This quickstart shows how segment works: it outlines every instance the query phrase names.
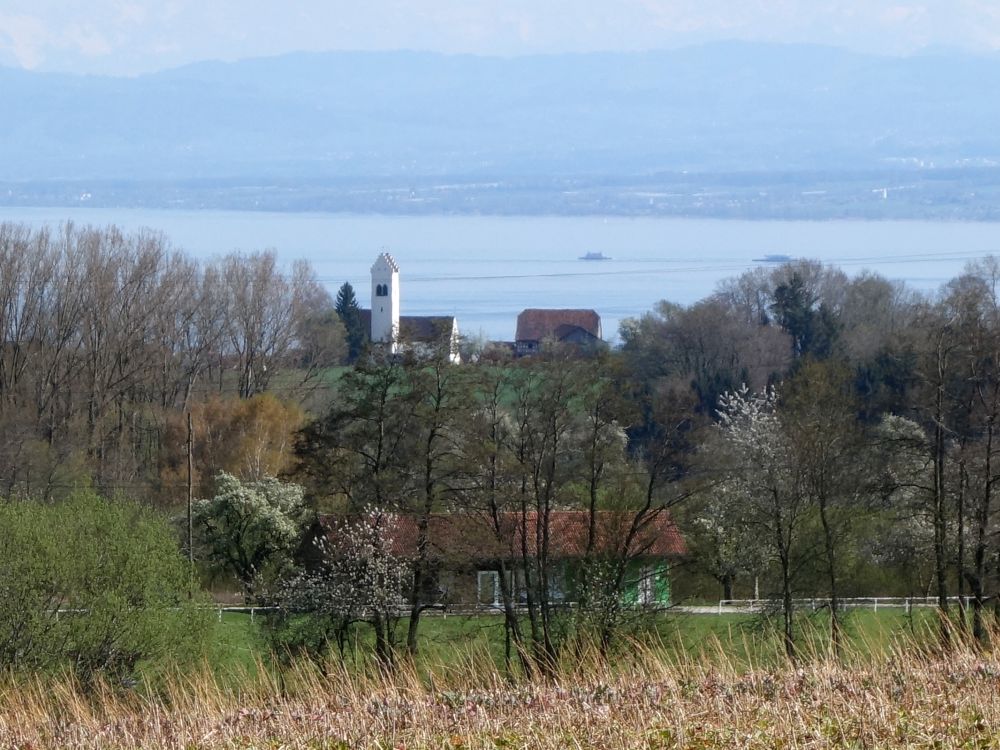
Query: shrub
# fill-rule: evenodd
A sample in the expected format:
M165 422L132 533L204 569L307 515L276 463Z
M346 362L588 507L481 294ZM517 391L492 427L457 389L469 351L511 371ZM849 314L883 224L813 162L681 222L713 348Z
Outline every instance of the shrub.
M78 493L63 501L49 505L20 500L0 505L0 665L16 671L54 671L70 667L85 683L100 672L119 679L131 678L140 664L171 659L184 660L202 652L211 620L190 595L191 576L168 523L151 512L125 500L110 502L90 493Z

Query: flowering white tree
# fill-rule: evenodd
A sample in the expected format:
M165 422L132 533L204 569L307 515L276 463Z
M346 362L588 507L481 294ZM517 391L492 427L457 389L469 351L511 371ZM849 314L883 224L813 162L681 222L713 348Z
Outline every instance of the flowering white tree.
M321 626L313 631L314 640L325 641L332 635L336 638L342 653L347 627L353 622L361 621L370 622L374 628L376 655L385 665L392 661L394 625L403 612L402 593L410 575L410 569L406 562L393 553L393 540L389 532L391 516L373 509L367 509L361 515L332 522L327 535L316 540L323 562L318 570L301 572L283 581L277 589L274 603L281 609L280 618L285 619L303 614ZM325 642L312 643L314 651L325 650Z
M936 508L933 481L933 453L928 435L920 425L909 419L895 415L885 415L875 431L882 455L886 487L892 498L890 520L871 543L871 554L876 563L884 567L895 566L902 570L911 583L918 582L917 589L922 595L930 591L935 573Z
M745 511L737 494L736 483L723 482L711 486L710 491L700 494L698 507L688 541L699 550L696 558L706 571L722 585L722 598L728 600L734 597L733 588L738 578L744 574L758 575L762 565L762 551L752 531L746 523Z
M737 391L724 394L720 399L719 428L721 436L722 485L737 504L736 515L759 542L768 555L778 563L781 580L785 651L791 658L795 655L793 620L793 586L794 560L807 507L807 499L802 487L793 449L788 440L777 409L778 401L773 387L756 394L745 385Z
M224 472L216 478L216 493L214 497L196 501L192 510L193 526L201 546L210 563L219 569L232 572L243 586L245 596L250 599L256 579L267 569L279 568L287 563L300 542L312 515L304 503L302 487L270 478L246 482Z

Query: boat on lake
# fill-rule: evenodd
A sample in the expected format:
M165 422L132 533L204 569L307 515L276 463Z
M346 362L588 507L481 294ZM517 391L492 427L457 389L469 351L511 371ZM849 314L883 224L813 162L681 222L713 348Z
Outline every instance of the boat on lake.
M759 258L754 258L752 262L765 263L783 263L790 262L794 260L792 256L785 254L766 254Z
M602 252L588 252L579 258L580 260L595 261L608 260L612 260L612 258L603 254Z

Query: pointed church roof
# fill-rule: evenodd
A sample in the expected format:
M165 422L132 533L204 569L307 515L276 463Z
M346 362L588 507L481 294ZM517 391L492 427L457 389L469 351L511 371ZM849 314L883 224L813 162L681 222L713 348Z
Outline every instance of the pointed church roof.
M399 269L398 265L392 256L392 255L387 252L382 252L377 258L371 269L372 273L382 270L389 270L398 273Z

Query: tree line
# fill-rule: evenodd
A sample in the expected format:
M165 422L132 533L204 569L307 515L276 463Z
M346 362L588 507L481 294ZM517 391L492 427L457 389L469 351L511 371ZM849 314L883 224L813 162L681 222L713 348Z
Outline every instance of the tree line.
M342 360L344 333L329 296L307 263L297 263L286 273L279 266L274 252L234 253L203 264L172 248L164 235L147 231L127 233L115 228L78 227L68 223L56 230L0 223L0 420L5 438L0 442L0 489L5 495L58 496L77 486L93 485L109 495L122 491L170 504L183 495L183 484L174 486L171 467L179 463L183 442L175 439L177 415L215 400L237 410L240 402L266 392L300 397L324 368Z
M625 510L640 526L650 515L669 510L684 530L692 552L676 574L681 592L696 596L756 596L777 603L788 655L796 654L795 598L816 597L827 602L833 646L842 644L843 597L873 595L936 596L945 638L966 626L977 639L987 638L989 618L1000 612L995 593L1000 574L994 486L998 476L995 430L1000 402L1000 263L986 257L930 295L868 273L850 278L838 269L805 260L752 271L721 283L714 295L686 308L668 303L623 325L621 348L597 354L552 346L540 357L513 360L486 349L475 365L456 368L434 359L366 358L344 377L329 411L303 431L294 475L314 497L335 498L348 509L367 507L405 512L427 520L440 509L482 513L500 537L513 533L496 522L506 510L522 513L539 542L530 559L517 560L526 621L519 619L512 588L503 601L512 641L543 670L568 642L566 626L547 591L546 514L558 509ZM600 643L611 641L622 621L622 578L630 553L587 556L581 573L584 615ZM420 538L410 581L406 647L416 649L426 539ZM511 579L498 560L501 583Z
M797 595L829 598L834 642L838 641L839 597L879 594L936 596L945 634L968 623L978 639L987 636L987 607L997 608L996 589L1000 571L994 492L997 478L995 430L1000 404L1000 263L985 257L932 294L920 294L871 273L849 278L838 269L803 260L772 269L759 268L720 284L715 295L687 308L666 304L624 327L623 355L647 390L688 394L703 426L688 479L703 487L684 512L696 552L694 564L719 581L723 596L731 598L741 578L743 595L751 595L750 581L757 580L761 595L782 601L786 649L794 653L792 599ZM948 618L951 596L962 597L958 615ZM971 602L971 617L966 617L964 601Z
M545 670L573 641L552 590L551 517L561 511L622 511L624 539L667 510L680 525L691 552L674 575L677 594L710 598L748 596L777 601L789 654L796 646L794 599L805 595L829 599L834 643L842 626L838 599L863 594L934 595L948 632L965 627L985 639L1000 577L994 485L998 476L996 426L1000 400L1000 265L990 257L974 264L931 295L869 273L853 277L810 260L758 268L720 283L714 295L687 307L666 302L622 326L619 348L585 353L552 345L536 357L515 359L486 345L463 366L452 366L434 346L410 347L402 357L387 357L358 335L354 296L343 288L336 306L306 263L282 273L273 252L232 254L206 264L193 261L155 233L74 227L38 230L0 224L0 421L4 426L0 480L5 494L49 498L81 483L175 509L185 495L186 411L193 415L196 495L240 497L239 486L213 487L220 470L246 484L278 477L303 489L292 535L240 572L228 564L251 594L272 559L271 595L300 596L293 579L316 591L343 583L304 540L317 510L349 518L401 512L417 520L416 552L400 582L407 605L404 623L372 622L379 650L418 649L421 618L434 601L429 529L435 513L460 511L478 515L500 541L510 542L510 514L526 520L513 528L537 541L519 546L521 560L496 560L511 654L528 670ZM591 523L575 624L608 645L631 617L620 596L634 548L598 551ZM371 573L369 593L356 592L348 611L329 612L330 633L361 611L377 614L387 575ZM390 552L356 528L355 572ZM950 605L953 595L968 599L971 612ZM353 367L330 369L353 355ZM204 538L204 562L214 559Z

